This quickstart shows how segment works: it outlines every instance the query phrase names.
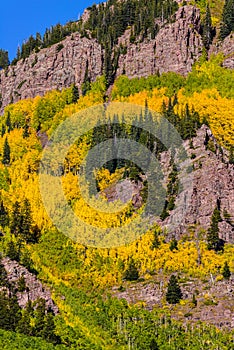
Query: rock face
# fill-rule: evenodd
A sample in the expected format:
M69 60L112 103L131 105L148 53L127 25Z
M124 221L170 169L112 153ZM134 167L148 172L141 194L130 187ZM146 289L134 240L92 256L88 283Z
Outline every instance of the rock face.
M231 330L234 328L234 298L234 279L232 278L228 281L214 281L210 280L205 282L191 278L191 280L180 284L182 290L183 298L187 303L183 306L178 304L174 309L172 306L171 311L172 317L185 325L189 322L191 324L201 321L214 325L219 328L223 328ZM119 299L126 299L128 303L133 304L142 301L147 309L151 310L156 307L163 307L163 298L166 294L168 280L166 282L163 276L158 275L151 283L139 282L133 285L127 283L124 291L120 292L117 287L113 287L112 294ZM193 295L196 295L197 307L193 307L191 302Z
M15 66L10 66L8 70L0 71L0 93L2 97L2 101L3 107L12 102L38 95L42 95L46 92L53 89L61 89L69 86L74 83L80 87L84 79L85 72L87 67L92 81L102 74L102 51L101 47L96 40L83 38L77 33L67 38L62 42L42 50L36 54L33 54L24 60L20 60Z
M84 80L85 72L87 66L89 73L89 78L93 81L103 73L104 61L104 53L101 47L95 39L90 39L82 37L77 33L67 38L61 42L32 55L24 60L20 60L15 66L11 66L6 70L0 72L0 90L2 105L1 113L6 105L19 100L38 95L42 95L47 91L54 89L61 89L69 86L74 82L79 88ZM130 77L141 77L160 72L174 71L183 74L188 73L191 69L192 65L200 55L203 47L200 34L200 14L198 8L191 6L184 6L179 9L176 14L175 22L170 24L158 23L160 28L155 40L146 39L146 40L137 44L130 44L129 39L130 34L128 30L119 40L119 44L126 45L126 54L121 54L118 61L117 76L125 72Z
M193 140L194 149L190 149L188 140L185 142L184 146L189 156L193 155L191 162L194 170L189 174L183 174L181 173L179 177L182 185L182 190L179 194L176 200L176 206L169 217L162 223L169 228L170 231L179 236L180 234L185 233L190 226L201 228L206 230L210 227L211 217L214 209L217 205L221 214L222 220L219 224L220 233L220 237L227 242L234 243L234 167L228 161L228 155L226 151L218 145L209 128L204 125L198 130L197 135ZM213 151L209 150L204 144L205 140L213 143ZM168 162L168 155L162 156L164 167ZM229 214L230 218L225 215L225 212Z
M216 54L220 52L223 53L224 57L224 59L223 66L230 69L234 69L234 38L233 34L231 34L225 38L223 42L218 42L211 47L210 51L210 55L212 54Z
M171 24L163 25L160 23L161 28L153 41L149 39L137 44L130 44L129 40L130 34L130 30L119 39L119 45L121 42L123 46L127 47L127 53L119 57L119 67L117 71L117 75L120 75L124 72L130 78L149 75L158 72L163 73L161 72L173 71L185 75L190 71L193 64L200 56L202 51L203 46L200 34L200 11L196 7L190 6L184 6L179 9L176 14L175 22Z
M45 287L42 284L36 277L36 276L31 273L24 267L20 265L15 261L11 260L8 258L2 258L2 262L7 272L8 276L8 281L13 284L17 284L17 282L21 276L24 276L26 284L27 290L23 292L17 292L17 296L18 302L20 307L24 308L29 300L34 301L40 298L45 299L47 309L52 310L55 314L58 313L58 309L52 300L50 291Z

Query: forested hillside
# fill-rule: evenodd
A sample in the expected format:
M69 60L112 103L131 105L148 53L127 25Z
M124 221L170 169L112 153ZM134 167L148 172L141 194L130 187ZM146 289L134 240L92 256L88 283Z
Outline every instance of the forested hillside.
M233 202L234 150L234 71L225 64L232 62L233 54L225 54L225 44L233 39L233 0L213 1L208 5L202 1L187 4L169 1L110 0L87 9L79 21L51 27L42 35L31 36L18 50L17 56L9 66L7 51L0 50L1 84L3 105L0 125L0 344L3 349L82 349L163 350L184 349L231 350L234 346L234 206ZM156 61L170 53L179 56L175 71L169 66L160 70L147 61L148 47ZM78 228L74 229L69 216L62 211L60 197L66 201L68 208L80 219ZM99 168L95 158L85 173L92 149L100 152L104 161ZM182 48L178 54L171 41L167 46L158 39L175 34L172 40ZM137 51L141 53L134 63L141 73L126 74ZM62 194L54 197L54 183L60 183ZM53 219L63 217L65 232ZM212 54L219 45L224 48L220 54ZM33 86L38 74L41 85ZM69 147L71 140L80 132L80 136ZM58 141L61 149L51 147ZM59 162L60 153L65 153L63 160ZM79 60L74 69L72 60ZM87 181L83 188L80 179ZM73 76L79 77L79 85ZM191 43L198 47L189 48ZM130 62L127 68L123 62ZM139 165L133 159L140 159Z

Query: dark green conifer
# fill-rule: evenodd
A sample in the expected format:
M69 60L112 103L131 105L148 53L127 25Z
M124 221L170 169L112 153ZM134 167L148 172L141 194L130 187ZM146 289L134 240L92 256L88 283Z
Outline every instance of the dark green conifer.
M222 17L222 21L220 31L220 38L223 40L227 36L233 31L234 31L234 0L226 0L224 5Z
M3 153L2 163L5 165L9 165L10 163L10 148L7 137L4 142Z
M225 261L223 269L222 274L225 279L229 279L231 275L231 272L228 264L227 261Z
M131 281L138 280L139 276L139 273L134 261L133 261L132 257L129 262L128 266L124 274L123 279L125 279L129 281Z
M211 14L208 2L206 6L206 10L205 17L203 27L203 31L202 35L203 43L207 51L209 49L210 45L212 42L212 29Z
M174 275L173 274L170 278L168 285L166 296L166 299L169 304L177 304L182 298L182 293L180 287L178 283L177 277Z
M209 230L208 228L207 237L208 249L217 251L221 250L221 248L219 236L219 229L218 224L221 220L220 212L217 206L216 206L213 212L211 219L211 224Z

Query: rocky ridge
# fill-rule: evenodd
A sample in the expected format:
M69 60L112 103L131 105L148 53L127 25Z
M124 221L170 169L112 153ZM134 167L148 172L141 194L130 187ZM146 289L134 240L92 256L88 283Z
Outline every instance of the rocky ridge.
M230 330L234 328L234 305L233 301L234 293L234 279L217 281L211 276L210 280L202 281L193 278L180 283L183 295L183 303L171 307L170 310L172 317L180 321L186 326L189 322L192 326L194 322L205 322L214 325L219 328L225 328ZM118 287L113 287L112 294L120 299L124 298L131 304L143 302L145 306L148 310L152 310L155 307L163 307L165 304L164 298L166 291L168 281L162 276L154 277L150 281L140 282L133 284L128 283L124 284L124 288L121 292ZM196 296L197 306L195 306L191 301L194 295Z
M60 43L39 51L40 52L31 55L24 60L20 60L15 66L11 66L7 69L0 72L0 93L2 105L1 112L6 105L13 102L38 95L42 95L46 92L53 89L60 89L68 87L74 82L80 89L84 80L86 68L88 69L90 81L93 81L103 73L104 65L104 51L95 39L85 37L81 37L79 33L75 33L68 37ZM160 72L174 71L183 74L187 74L191 69L192 65L201 55L203 46L200 34L200 10L193 6L183 6L177 11L174 22L167 24L163 22L159 24L160 29L154 41L149 38L136 44L131 44L129 40L129 30L120 38L117 47L121 42L126 48L126 53L119 56L118 68L116 72L117 76L125 72L130 77L141 77Z
M46 308L52 310L55 314L58 313L58 309L51 297L51 293L48 288L42 285L42 284L33 273L29 272L25 267L18 264L17 262L6 257L1 260L7 272L7 278L9 283L12 284L17 285L18 280L23 276L25 280L26 286L26 291L22 292L17 291L16 295L18 300L19 306L25 308L29 300L33 302L40 298L45 300L46 304Z
M218 206L223 220L219 223L220 238L227 242L234 243L234 181L234 166L229 163L228 158L228 152L217 144L217 143L209 128L204 125L197 132L197 136L193 138L193 148L191 148L188 140L184 144L185 150L191 159L191 163L193 171L189 173L180 173L179 178L182 190L177 197L174 210L170 212L170 216L163 222L163 226L167 226L170 231L178 237L187 231L190 227L194 230L202 229L206 230L209 228L212 214L216 206ZM162 166L164 169L164 173L168 172L168 164L170 157L166 151L161 158ZM212 150L205 144L210 141L212 145ZM230 215L230 219L226 218L224 214L225 211Z

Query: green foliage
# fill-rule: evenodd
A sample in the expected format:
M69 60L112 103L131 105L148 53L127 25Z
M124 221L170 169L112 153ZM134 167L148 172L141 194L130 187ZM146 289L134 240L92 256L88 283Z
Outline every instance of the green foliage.
M207 237L207 246L209 250L214 250L217 252L221 250L223 250L223 246L219 238L219 230L218 223L223 220L221 218L220 212L217 206L216 206L213 212L211 219L211 224L209 230L208 228Z
M124 272L123 279L130 281L133 281L138 280L139 276L139 273L134 261L133 260L132 258L131 258L127 267L126 271Z
M197 305L197 300L195 294L193 294L192 299L192 303L195 308Z
M23 275L19 278L18 283L18 291L20 292L24 292L26 289L27 288L25 279Z
M221 66L224 59L222 53L215 56L211 56L210 60L202 62L197 62L194 66L191 73L189 73L186 79L184 94L190 96L195 92L202 92L202 90L216 88L222 97L233 98L234 96L234 88L232 82L234 78L234 74L233 70L227 69Z
M7 277L7 273L4 266L2 262L2 257L0 254L0 286L3 287L7 286L8 284Z
M145 90L148 91L152 90L154 88L158 88L167 87L166 95L170 97L174 95L180 88L184 86L185 78L180 75L173 72L169 72L167 73L163 73L160 77L158 74L150 76L146 78L137 78L129 79L127 76L123 75L119 77L115 80L114 88L112 94L112 99L123 97L127 97L134 94Z
M222 274L225 279L229 279L231 276L231 274L229 266L226 260L223 267L223 269Z
M0 70L3 69L4 69L8 66L10 62L9 61L8 52L4 50L0 49Z
M182 298L182 293L180 287L178 283L177 277L174 275L173 274L170 278L168 285L166 296L166 299L169 304L177 304Z
M153 239L151 247L152 251L154 249L157 249L160 245L159 235L156 229L153 234Z
M222 17L222 21L220 31L220 38L223 40L227 36L233 31L234 31L234 0L226 0L224 5Z
M207 51L209 49L210 45L212 42L212 27L211 16L209 4L207 3L206 7L206 11L204 20L202 30L202 37L203 43Z
M28 336L18 333L7 331L0 329L0 345L2 349L7 350L26 350L24 349L33 350L39 350L37 349L44 350L64 350L68 348L64 345L55 345L51 344L44 340L39 338Z
M169 247L171 251L178 250L178 243L176 239L175 238L174 236L170 243L170 247Z
M7 165L9 165L10 164L11 156L10 146L9 145L8 140L9 139L5 138L3 150L2 164Z
M3 228L7 226L8 226L9 222L9 219L8 212L4 205L3 201L1 201L0 204L0 226Z

